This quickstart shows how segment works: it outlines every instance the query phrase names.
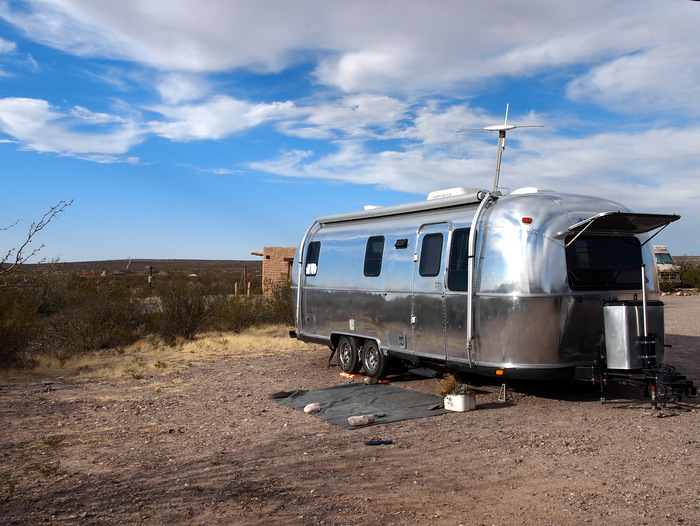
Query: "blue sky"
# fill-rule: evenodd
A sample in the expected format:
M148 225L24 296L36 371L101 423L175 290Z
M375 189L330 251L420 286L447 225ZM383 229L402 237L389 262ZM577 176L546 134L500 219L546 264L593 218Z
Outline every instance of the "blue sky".
M44 258L68 261L134 258L254 259L249 252L267 246L295 246L316 216L424 199L431 190L460 186L491 189L498 136L488 132L456 134L455 130L500 124L510 102L509 124L541 124L546 127L510 132L501 171L501 187L512 190L527 186L606 196L636 211L678 213L683 217L657 236L675 254L700 254L700 2L685 0L626 0L563 2L517 0L481 1L374 1L85 0L0 0L0 228L22 221L11 229L0 230L0 252L17 245L31 224L62 199L74 203L37 238Z

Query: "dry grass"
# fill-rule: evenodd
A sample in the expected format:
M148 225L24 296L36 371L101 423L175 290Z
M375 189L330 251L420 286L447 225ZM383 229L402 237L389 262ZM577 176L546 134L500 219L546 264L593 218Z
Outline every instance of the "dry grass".
M172 345L168 345L156 338L145 339L123 349L97 352L74 357L63 361L48 356L40 358L36 367L30 370L21 370L11 369L0 371L0 379L19 376L36 377L50 377L59 376L76 380L84 380L97 378L139 380L168 374L177 369L190 366L194 364L237 357L257 357L307 349L308 345L288 337L289 327L279 325L252 328L240 333L210 333L199 336L193 340L181 340Z

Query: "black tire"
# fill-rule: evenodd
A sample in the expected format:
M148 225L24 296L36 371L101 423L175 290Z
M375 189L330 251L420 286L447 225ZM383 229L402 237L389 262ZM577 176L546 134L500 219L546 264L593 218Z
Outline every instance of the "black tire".
M376 341L369 339L364 342L362 354L362 360L365 373L369 378L377 379L385 377L389 367L389 359L381 353L381 352Z
M359 356L357 344L357 339L347 336L343 336L339 339L336 351L338 364L342 371L349 374L355 374L359 372L362 366Z

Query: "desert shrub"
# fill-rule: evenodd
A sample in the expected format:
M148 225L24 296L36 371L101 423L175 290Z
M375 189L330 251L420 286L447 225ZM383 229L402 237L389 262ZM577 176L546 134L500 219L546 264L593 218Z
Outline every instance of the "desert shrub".
M292 325L294 322L291 295L291 289L289 281L280 285L277 291L270 297L256 296L251 297L230 295L222 298L218 306L215 319L212 328L225 331L239 332L253 326L268 324L283 324Z
M174 275L169 279L160 283L157 287L157 292L160 302L159 309L152 309L149 327L166 341L172 342L178 337L193 339L196 333L202 329L207 321L217 309L222 297L214 293L216 292L212 285L204 281L189 280L185 275Z
M674 284L669 281L663 280L659 282L659 287L661 292L672 292L676 289L675 288Z
M231 295L223 297L217 307L215 319L212 327L218 330L227 331L240 332L250 327L260 324L260 307L257 305L264 300L260 297L256 297L236 296Z
M682 279L682 286L685 287L700 288L700 266L690 266L684 269L683 268Z
M59 353L64 357L87 351L124 346L135 341L139 328L142 324L143 318L138 304L130 299L128 290L103 286L96 283L75 278L64 293L61 310L51 314L45 334L45 345L53 352Z
M22 294L25 302L33 308L37 314L43 317L47 317L57 313L66 308L69 301L70 292L78 281L74 276L64 273L55 272L43 275L32 281L26 286L22 288Z
M0 365L26 365L30 360L35 341L36 316L31 307L24 303L18 290L11 289L0 289Z
M288 281L279 283L277 288L272 296L266 299L267 304L263 318L263 323L279 324L294 325L294 320L291 287L291 283Z
M143 275L105 274L98 278L81 277L69 271L53 270L49 273L28 269L13 277L21 286L0 287L0 364L30 364L33 357L40 353L66 358L75 354L127 345L146 334L158 335L166 342L173 342L178 338L192 339L198 333L210 330L229 330L238 332L250 327L264 324L293 323L290 283L283 283L273 297L233 295L235 284L241 281L240 272L205 271L194 273L169 269L158 274L151 287Z

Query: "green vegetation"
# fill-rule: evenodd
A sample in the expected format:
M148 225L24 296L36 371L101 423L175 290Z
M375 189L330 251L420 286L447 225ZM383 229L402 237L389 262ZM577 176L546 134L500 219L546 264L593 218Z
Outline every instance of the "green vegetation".
M700 288L700 266L694 265L682 265L682 275L681 279L683 287L690 288Z
M210 331L226 331L239 332L250 327L271 324L288 324L293 321L290 283L283 283L272 297L261 297L260 277L243 269L210 268L199 271L172 269L156 271L150 284L145 271L134 273L111 271L97 274L63 269L59 266L48 273L35 267L24 267L15 271L0 289L0 364L31 366L39 356L51 356L63 361L74 356L104 349L118 349L154 335L173 345L179 340L192 340L199 333ZM236 290L245 290L242 283L244 273L252 283L251 289L258 294L249 297L236 295Z

